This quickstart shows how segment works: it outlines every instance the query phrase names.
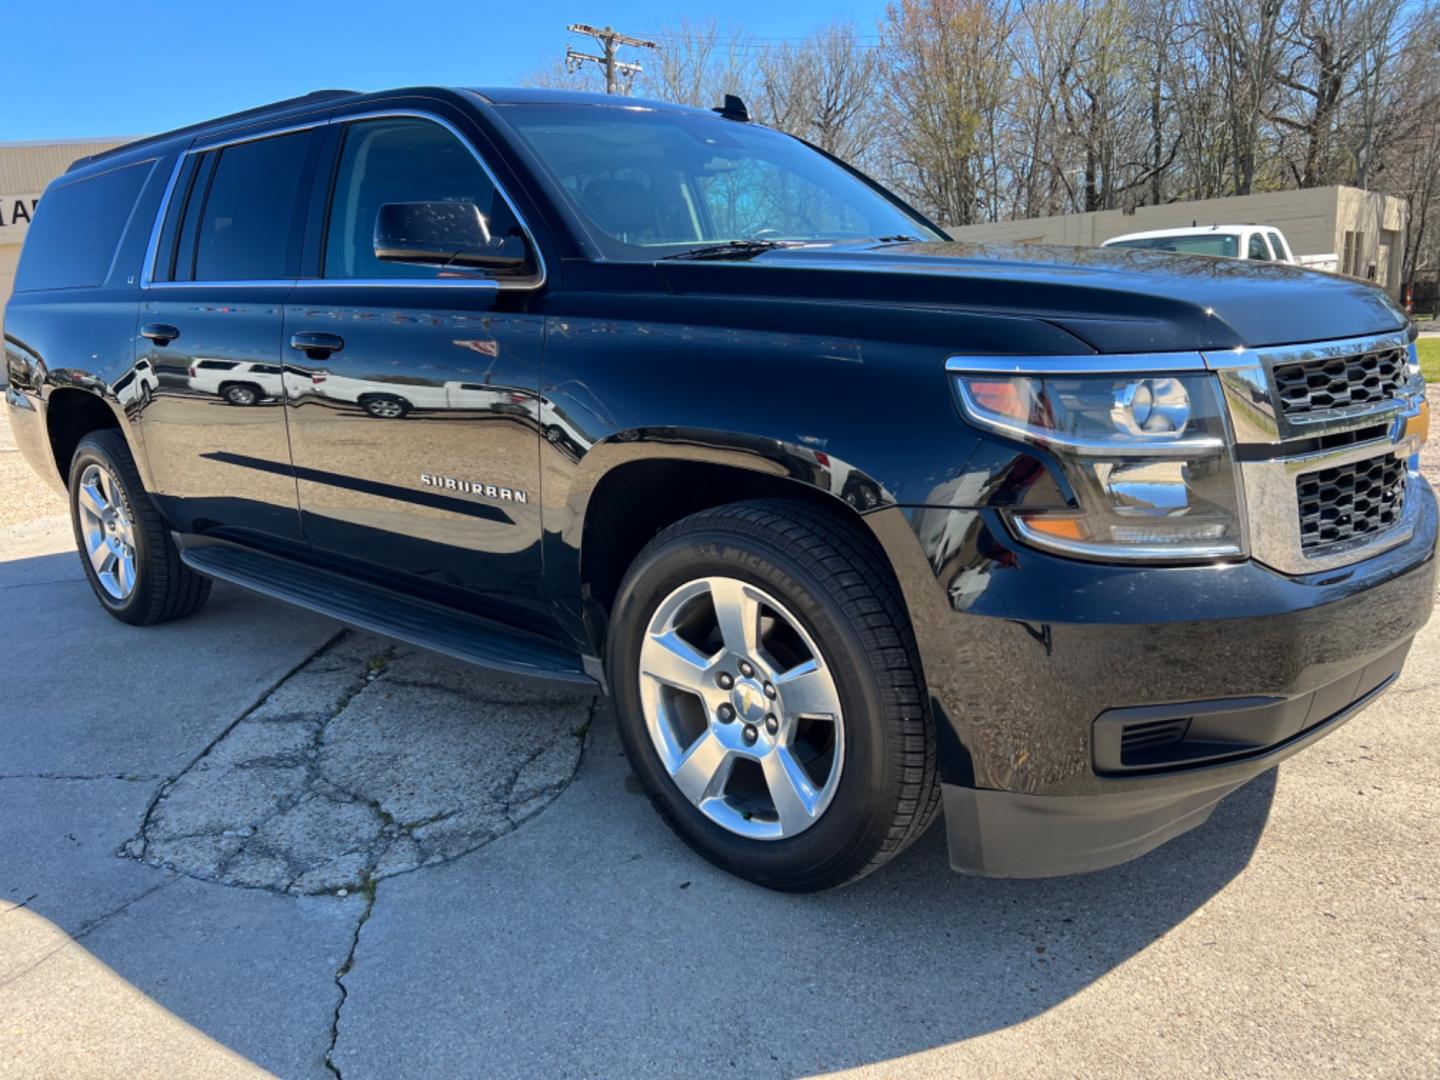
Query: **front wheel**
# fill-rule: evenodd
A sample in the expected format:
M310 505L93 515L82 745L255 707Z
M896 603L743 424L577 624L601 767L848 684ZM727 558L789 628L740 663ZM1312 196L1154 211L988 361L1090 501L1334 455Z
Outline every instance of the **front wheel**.
M716 865L759 884L788 891L811 891L845 884L879 867L920 836L939 811L933 736L925 719L923 683L910 627L887 566L862 534L847 522L803 504L767 501L738 503L694 515L661 532L643 551L626 575L612 615L609 671L622 737L632 765L664 817L686 842Z

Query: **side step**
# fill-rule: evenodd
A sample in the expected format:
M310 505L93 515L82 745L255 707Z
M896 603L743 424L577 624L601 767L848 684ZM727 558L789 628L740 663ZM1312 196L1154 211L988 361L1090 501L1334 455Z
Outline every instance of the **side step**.
M425 648L490 670L539 681L567 684L600 692L599 683L585 672L579 655L545 639L422 600L268 554L232 546L213 544L180 549L181 559L195 571L331 617L350 625Z

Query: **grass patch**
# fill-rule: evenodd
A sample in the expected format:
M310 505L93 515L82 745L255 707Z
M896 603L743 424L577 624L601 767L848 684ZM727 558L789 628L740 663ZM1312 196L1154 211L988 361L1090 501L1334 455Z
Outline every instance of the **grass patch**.
M1416 342L1422 372L1428 384L1434 385L1440 382L1440 338L1422 338Z

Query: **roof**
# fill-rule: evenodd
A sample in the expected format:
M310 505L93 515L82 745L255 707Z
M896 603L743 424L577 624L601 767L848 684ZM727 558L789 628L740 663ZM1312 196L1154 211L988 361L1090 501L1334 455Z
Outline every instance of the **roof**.
M100 153L76 159L70 166L70 171L95 162L123 155L142 148L163 143L181 136L218 128L248 120L257 121L290 112L302 112L320 105L336 103L340 100L360 96L358 92L347 90L319 90L296 97L261 105L237 112L216 117L136 140Z
M711 109L690 106L644 98L592 92L526 87L481 87L468 89L487 103L495 105L583 105L626 108L638 108L703 115L714 115Z
M387 97L399 93L429 90L455 92L458 88L436 87L411 87L399 89L369 92L346 90L321 90L210 119L136 140L109 150L76 159L70 167L71 171L100 161L119 157L144 148L159 145L184 135L215 131L229 126L242 127L246 122L255 123L292 113L302 114L322 106L333 106L348 101ZM710 110L632 97L574 91L519 87L487 87L460 90L493 105L524 105L561 104L650 109L710 116L715 114Z
M1215 224L1207 226L1179 227L1129 233L1109 238L1102 245L1124 240L1131 240L1203 235L1242 233L1247 230L1256 229L1273 229L1277 227L1253 223L1242 224Z

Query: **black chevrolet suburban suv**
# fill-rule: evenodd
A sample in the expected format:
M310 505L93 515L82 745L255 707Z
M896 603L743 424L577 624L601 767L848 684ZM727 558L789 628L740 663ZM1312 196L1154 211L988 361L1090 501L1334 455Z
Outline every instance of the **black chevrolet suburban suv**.
M943 812L954 867L1003 877L1063 874L1121 863L1204 821L1223 795L1339 726L1394 681L1435 596L1436 501L1417 465L1429 418L1409 320L1375 287L1297 268L1162 253L957 244L890 192L807 143L753 124L736 98L713 110L540 90L422 88L380 93L322 92L155 137L76 162L41 198L4 321L9 422L29 462L68 495L83 566L103 607L137 626L194 613L218 578L508 674L607 691L633 768L677 834L718 866L773 888L808 891L851 881L903 851Z

